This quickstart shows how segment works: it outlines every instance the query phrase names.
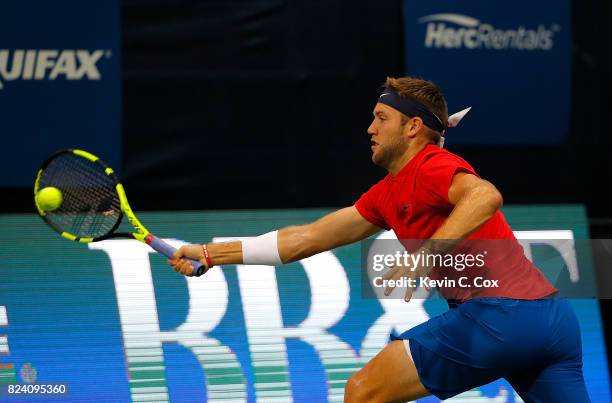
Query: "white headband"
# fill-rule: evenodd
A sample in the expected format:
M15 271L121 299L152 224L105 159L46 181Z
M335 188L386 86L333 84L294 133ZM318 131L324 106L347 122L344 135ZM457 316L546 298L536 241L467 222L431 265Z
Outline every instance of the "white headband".
M473 107L468 107L456 113L455 113L448 117L448 121L447 128L455 128L464 117L471 109ZM443 149L445 138L444 140L444 136L446 132L446 131L447 130L443 131L439 141L438 142L438 146Z

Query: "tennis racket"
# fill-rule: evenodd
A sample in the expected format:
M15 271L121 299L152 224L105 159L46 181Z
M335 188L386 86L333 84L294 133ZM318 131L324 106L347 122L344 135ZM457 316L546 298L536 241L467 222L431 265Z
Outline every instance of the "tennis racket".
M169 258L173 256L176 249L149 232L135 216L128 202L124 188L111 168L96 156L86 151L75 149L68 149L57 152L44 161L37 173L34 185L34 196L36 208L43 221L63 237L70 240L83 243L95 242L112 238L132 238L147 244L155 250ZM61 192L61 203L51 211L49 207L40 202L38 196L41 190L50 187L55 188ZM125 214L136 232L116 232ZM201 276L207 268L199 262L190 259L193 266L193 276Z

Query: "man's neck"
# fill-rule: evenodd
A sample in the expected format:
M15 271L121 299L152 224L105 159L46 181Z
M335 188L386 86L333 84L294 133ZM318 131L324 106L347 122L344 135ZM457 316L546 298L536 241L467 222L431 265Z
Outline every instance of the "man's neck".
M413 143L409 145L405 153L396 161L392 165L388 170L389 174L395 175L405 166L422 150L429 144L432 142L426 141L428 142L417 143Z

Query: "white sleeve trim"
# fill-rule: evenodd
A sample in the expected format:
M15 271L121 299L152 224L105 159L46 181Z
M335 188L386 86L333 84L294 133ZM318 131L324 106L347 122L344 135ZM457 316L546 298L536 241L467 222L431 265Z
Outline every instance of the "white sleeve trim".
M413 360L410 348L409 340L407 339L403 339L403 343L407 354L410 359L410 360L414 362L414 360Z

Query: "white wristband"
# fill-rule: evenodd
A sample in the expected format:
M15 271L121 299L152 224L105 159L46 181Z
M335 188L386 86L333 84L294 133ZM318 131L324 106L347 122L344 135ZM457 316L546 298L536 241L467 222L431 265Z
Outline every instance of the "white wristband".
M243 263L249 265L255 264L268 265L281 265L282 263L279 253L277 243L277 231L273 231L259 236L242 241L242 247Z

